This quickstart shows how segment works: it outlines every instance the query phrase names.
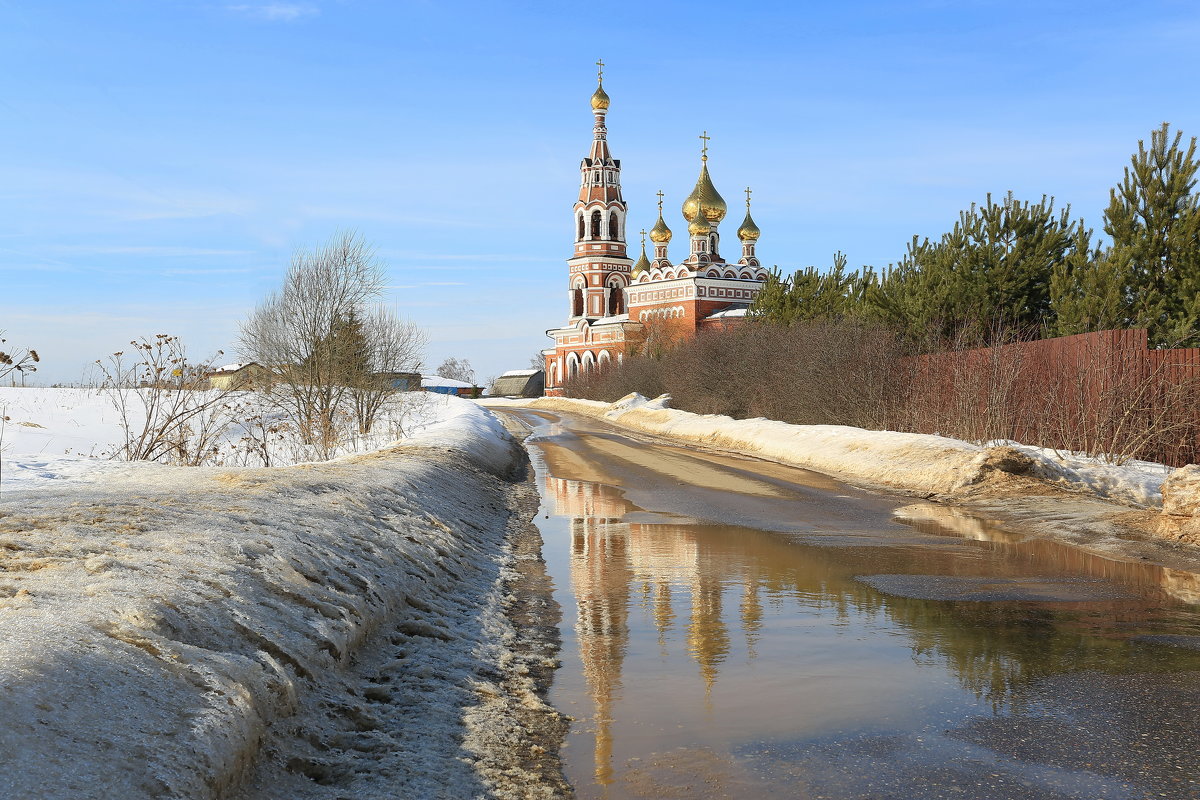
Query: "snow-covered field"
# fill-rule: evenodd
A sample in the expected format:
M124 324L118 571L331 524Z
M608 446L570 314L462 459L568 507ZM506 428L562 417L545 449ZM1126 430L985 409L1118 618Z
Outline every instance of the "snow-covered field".
M0 387L0 492L34 488L61 481L88 482L114 472L126 471L128 465L110 458L121 449L126 437L121 416L108 394L98 389ZM264 466L264 452L269 466L286 466L313 460L315 454L284 426L276 434L255 439L250 420L271 420L272 412L254 392L235 392L225 399L236 409L227 428L215 441L217 448L207 462L225 466ZM415 433L441 420L451 407L446 395L417 392L397 394L384 410L370 435L348 437L339 455L368 452Z
M545 398L532 401L495 399L482 401L489 406L517 405L574 410L599 416L634 429L746 452L850 480L908 491L945 494L982 481L1006 448L1013 448L1031 460L1030 474L1050 483L1087 492L1135 507L1162 508L1162 486L1174 471L1164 465L1138 461L1117 465L1078 454L1062 453L1012 442L994 442L984 446L945 437L824 425L795 425L760 418L740 420L718 415L700 415L669 408L668 396L651 400L635 394L613 403L561 398Z
M475 712L519 664L509 647L514 633L504 614L509 485L504 477L521 456L495 418L472 402L434 396L423 427L390 447L325 463L272 468L180 467L89 458L113 443L115 419L78 389L0 391L6 415L0 520L0 798L305 797L484 796L499 779L487 749L506 746L503 723ZM520 703L541 703L530 689Z

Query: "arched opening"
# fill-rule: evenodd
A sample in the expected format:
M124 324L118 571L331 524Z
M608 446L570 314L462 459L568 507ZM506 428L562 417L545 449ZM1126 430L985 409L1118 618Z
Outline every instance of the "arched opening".
M591 216L591 239L597 239L601 238L601 231L602 215L600 211L596 209Z
M579 363L577 355L573 352L568 354L567 359L567 378L569 379L573 378L578 374L579 368Z
M710 234L710 252L714 254L718 254L718 237L716 233Z
M575 317L584 315L584 290L582 284L576 284L571 293L572 305L571 315Z
M578 231L577 240L583 240L585 236L585 218L582 212L578 216Z
M614 279L608 283L609 291L607 312L609 316L615 316L624 313L626 307L624 286L620 280Z
M609 222L609 240L619 241L621 240L618 217L617 213L615 211L610 213Z
M581 362L581 369L585 374L591 372L595 366L595 362L593 354L589 351L584 353Z
M605 368L610 363L611 359L609 352L606 350L600 352L597 361L597 367L601 369Z

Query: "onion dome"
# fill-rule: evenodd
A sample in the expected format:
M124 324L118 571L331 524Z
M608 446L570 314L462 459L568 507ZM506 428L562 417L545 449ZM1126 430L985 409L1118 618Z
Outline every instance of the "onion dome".
M658 218L655 224L649 233L650 239L656 243L663 244L669 243L673 236L672 232L666 224L662 214L662 192L657 193L659 197L658 204Z
M700 137L705 143L702 149L702 167L700 175L692 192L685 200L682 209L683 215L687 221L692 222L699 208L703 208L704 214L708 221L718 225L727 213L727 205L713 184L707 169L707 142L710 138L705 131Z
M610 98L604 90L601 83L592 96L590 102L594 111L607 111L610 105Z
M746 197L746 216L737 232L738 238L744 242L749 241L757 241L761 234L760 230L753 220L750 211L750 200L751 190L749 186L745 189Z
M651 264L646 255L645 242L646 233L644 229L641 232L642 236L641 249L641 254L639 258L632 267L632 275L636 276L643 272L647 271L651 268Z
M738 238L743 241L755 241L759 239L760 235L760 230L753 220L748 207L745 218L737 231Z
M688 227L689 232L693 235L707 235L712 231L712 227L708 220L707 212L699 214L695 214Z
M727 206L724 200L715 188L709 175L706 164L704 164L695 187L684 203L682 209L685 219L691 222L696 215L697 208L703 208L704 215L710 223L719 223L725 216L727 212Z

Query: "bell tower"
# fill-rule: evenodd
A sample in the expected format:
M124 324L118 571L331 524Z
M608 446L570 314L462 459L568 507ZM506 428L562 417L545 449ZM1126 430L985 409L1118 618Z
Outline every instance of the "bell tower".
M628 284L632 263L626 251L626 219L627 207L622 198L620 182L620 161L612 157L607 140L606 118L611 101L602 84L603 60L598 61L598 86L590 100L594 120L592 144L588 156L581 161L581 180L578 198L574 206L575 247L573 257L568 260L569 272L570 319L607 317L625 313L625 289Z

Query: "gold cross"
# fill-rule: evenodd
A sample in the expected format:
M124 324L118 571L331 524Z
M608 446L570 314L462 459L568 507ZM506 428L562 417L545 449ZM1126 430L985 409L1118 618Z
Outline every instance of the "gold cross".
M707 135L707 131L706 130L698 137L705 142L702 147L702 157L705 161L707 158L708 141L712 138Z
M604 63L601 59L596 62L598 69L598 81L602 82L603 70Z
M641 238L641 242L643 249L645 245L645 238L647 234L646 230L644 228L640 232Z
M658 201L658 208L661 216L664 194L660 189L657 193Z
M751 208L750 207L750 199L752 191L751 187L746 187L745 191L746 197L746 201L747 209Z

